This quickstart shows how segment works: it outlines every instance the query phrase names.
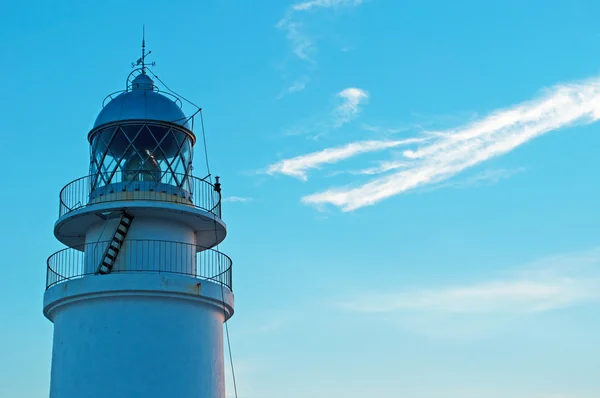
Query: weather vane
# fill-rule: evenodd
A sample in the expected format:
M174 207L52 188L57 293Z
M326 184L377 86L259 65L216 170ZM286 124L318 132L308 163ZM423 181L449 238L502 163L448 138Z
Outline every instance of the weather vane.
M142 73L145 73L145 69L147 65L151 66L155 66L157 62L152 62L147 64L145 58L151 54L151 50L146 53L145 48L145 25L143 25L143 29L142 50L142 56L136 62L132 62L130 67L134 68L141 65Z

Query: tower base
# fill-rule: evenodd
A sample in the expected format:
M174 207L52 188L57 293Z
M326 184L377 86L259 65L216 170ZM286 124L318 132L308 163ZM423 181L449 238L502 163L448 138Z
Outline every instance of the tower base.
M175 398L224 398L223 322L233 315L233 294L226 286L184 275L142 273L138 274L114 274L85 277L60 283L48 289L44 296L44 315L54 323L54 341L52 359L50 398L70 398L75 397L98 398L114 397Z

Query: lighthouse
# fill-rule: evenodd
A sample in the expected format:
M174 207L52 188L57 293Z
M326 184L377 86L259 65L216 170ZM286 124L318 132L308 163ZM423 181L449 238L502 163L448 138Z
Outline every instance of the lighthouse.
M124 90L109 95L87 136L90 146L89 174L65 185L59 193L59 215L54 227L54 236L67 247L48 257L43 313L54 325L51 370L50 398L105 398L109 397L180 398L225 398L223 325L234 313L231 258L216 249L228 233L221 212L221 186L217 178L213 185L210 176L193 176L192 160L197 139L193 127L193 119L182 111L182 98L165 88L159 90L156 77L148 67L144 45L142 56L127 79Z

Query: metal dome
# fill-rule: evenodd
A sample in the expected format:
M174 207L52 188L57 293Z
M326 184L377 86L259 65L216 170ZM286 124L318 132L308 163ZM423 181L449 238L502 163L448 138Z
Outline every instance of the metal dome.
M176 102L169 98L154 91L154 83L148 75L144 74L140 74L131 82L131 90L122 93L107 103L97 117L93 129L103 124L120 121L133 120L149 120L169 122L177 124L184 127L189 130L190 128L188 119Z

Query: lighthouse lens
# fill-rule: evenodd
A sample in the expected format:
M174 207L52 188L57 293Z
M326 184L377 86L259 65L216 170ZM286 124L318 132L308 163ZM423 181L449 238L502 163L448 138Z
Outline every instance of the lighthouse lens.
M172 125L156 123L122 123L101 129L94 133L92 141L90 171L94 178L94 186L102 186L118 182L145 181L152 181L185 188L188 175L191 171L192 157L192 144L190 135L181 129Z

